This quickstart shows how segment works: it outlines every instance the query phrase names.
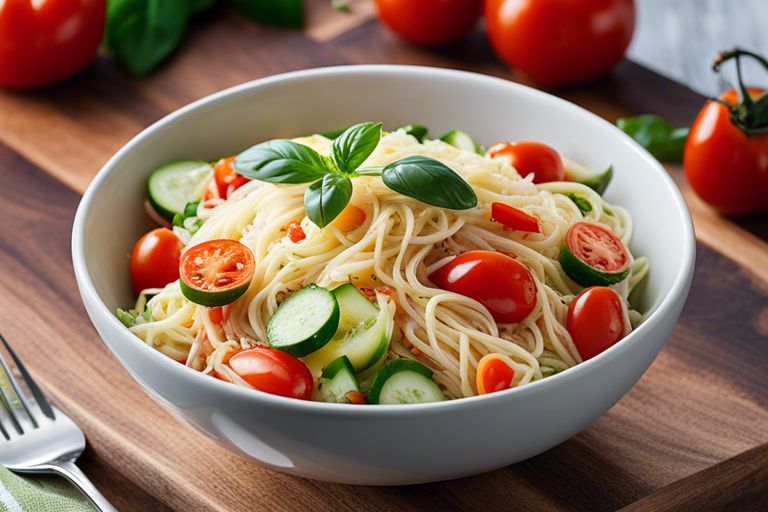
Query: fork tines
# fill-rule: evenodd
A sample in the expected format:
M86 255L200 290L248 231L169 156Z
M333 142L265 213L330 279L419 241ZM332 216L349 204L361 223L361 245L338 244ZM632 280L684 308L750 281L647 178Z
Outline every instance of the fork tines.
M0 333L0 339L22 380L32 396L32 401L14 375L11 367L0 350L0 404L7 414L0 414L0 433L6 440L10 439L13 430L22 435L28 428L39 428L42 418L39 413L52 420L56 418L50 404L9 344L5 338ZM7 422L2 420L7 416Z

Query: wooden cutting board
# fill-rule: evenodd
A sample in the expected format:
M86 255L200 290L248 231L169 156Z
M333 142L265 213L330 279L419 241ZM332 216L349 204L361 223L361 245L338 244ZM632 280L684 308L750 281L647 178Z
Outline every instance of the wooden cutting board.
M686 308L667 346L637 386L611 410L578 436L533 459L483 475L445 483L393 488L353 487L298 479L263 469L224 451L153 403L112 357L91 326L80 303L70 263L70 228L79 197L99 168L128 139L155 120L186 103L233 84L281 72L317 66L363 63L406 63L466 69L515 80L515 76L494 58L481 31L445 49L422 49L402 43L371 20L371 3L359 0L352 15L334 13L320 0L313 2L309 28L303 32L262 28L223 10L197 23L173 61L146 80L132 80L102 55L82 74L55 87L29 93L0 93L0 328L50 394L84 428L90 445L81 462L86 472L121 510L398 510L595 510L768 509L768 243L768 216L732 222L713 214L688 191L678 167L670 167L693 212L699 243L696 275ZM637 65L623 61L609 77L592 85L553 92L607 118L650 112L661 114L679 124L688 124L704 101L700 96Z

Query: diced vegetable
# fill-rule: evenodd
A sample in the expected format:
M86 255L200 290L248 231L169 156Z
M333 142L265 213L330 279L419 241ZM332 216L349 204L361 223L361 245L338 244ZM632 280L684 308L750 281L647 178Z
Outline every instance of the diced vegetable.
M611 165L605 170L598 172L592 171L574 162L569 162L565 169L565 180L580 183L591 188L602 195L611 181L613 174L613 166Z
M482 155L485 153L485 149L474 141L469 135L462 131L454 129L443 135L440 139L441 140L457 148Z
M511 387L515 375L514 368L506 361L504 356L496 353L490 353L482 357L478 364L476 379L476 383L477 391L479 395L502 391Z
M127 327L132 327L135 323L135 315L130 313L131 312L118 308L116 312L117 318Z
M361 372L377 363L387 351L392 329L392 319L389 311L384 308L380 310L350 283L337 288L332 292L338 302L340 310L340 318L337 330L332 340L319 350L303 358L314 375L333 361L343 355L347 356L356 372Z
M245 293L253 277L255 269L255 262L252 251L238 241L222 239L207 241L189 248L182 256L180 266L180 288L185 297L196 304L211 307L221 306L232 303Z
M575 192L568 192L564 194L579 208L579 209L584 216L592 211L592 205L587 198L580 194Z
M282 302L267 324L267 338L271 347L282 350L297 357L305 356L321 348L330 341L337 329L340 316L339 305L333 294L324 288L314 285L308 285L289 296Z
M502 224L507 228L522 231L540 233L540 226L537 218L526 213L521 210L500 202L493 202L491 209L491 219Z
M369 390L368 399L371 404L410 404L442 401L446 398L439 386L432 379L432 371L424 365L415 360L405 359L396 359L385 366L378 372Z
M342 211L330 224L343 232L348 232L354 230L365 222L366 216L365 212L361 209L349 203Z
M340 356L324 369L319 379L318 394L321 401L337 403L350 403L350 399L348 395L352 392L360 393L360 390L354 374L354 369L350 361L346 356Z
M147 186L148 198L154 209L165 218L172 220L176 214L184 215L186 205L191 202L198 201L202 196L205 188L213 174L213 167L205 161L179 161L160 167L150 175Z
M559 260L563 269L567 275L577 283L583 286L606 285L617 283L626 278L629 273L629 265L630 259L626 248L620 239L607 228L598 224L586 222L577 222L567 232L565 236L565 242L561 249Z
M424 140L428 133L428 128L425 126L417 124L410 124L397 129L403 132L416 138L418 142L423 143Z

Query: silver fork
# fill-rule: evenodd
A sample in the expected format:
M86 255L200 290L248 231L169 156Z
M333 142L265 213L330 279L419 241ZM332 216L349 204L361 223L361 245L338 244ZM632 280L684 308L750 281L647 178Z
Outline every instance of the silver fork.
M84 434L71 418L56 407L51 405L1 333L0 338L31 395L27 394L13 374L9 365L0 351L0 463L15 473L54 473L63 476L79 488L100 511L108 512L117 511L74 463L86 446Z

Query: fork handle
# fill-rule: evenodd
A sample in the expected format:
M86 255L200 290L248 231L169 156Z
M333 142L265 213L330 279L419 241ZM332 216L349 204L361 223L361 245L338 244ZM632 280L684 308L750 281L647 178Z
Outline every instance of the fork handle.
M81 490L91 501L94 506L101 512L118 512L103 495L98 490L91 482L85 474L75 465L74 460L66 460L46 464L41 466L64 477Z

